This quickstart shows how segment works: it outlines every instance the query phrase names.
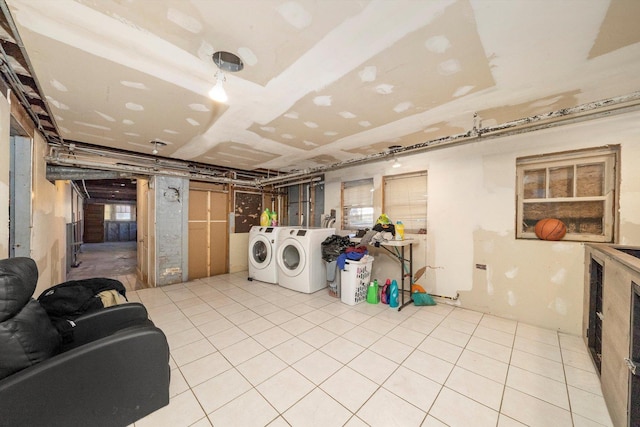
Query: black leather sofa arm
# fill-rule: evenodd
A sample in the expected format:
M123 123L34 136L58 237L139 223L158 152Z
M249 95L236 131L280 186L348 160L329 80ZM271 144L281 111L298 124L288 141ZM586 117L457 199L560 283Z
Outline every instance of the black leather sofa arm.
M108 336L119 330L133 326L140 325L152 325L148 318L148 314L146 309L141 303L128 303L109 307L82 315L73 321L73 325L69 324L66 334L69 334L62 346L63 351L76 347L103 337Z
M127 426L168 403L170 374L168 345L164 333L154 326L134 326L66 352L16 373L0 381L0 427L10 426L85 427L89 419L92 426Z

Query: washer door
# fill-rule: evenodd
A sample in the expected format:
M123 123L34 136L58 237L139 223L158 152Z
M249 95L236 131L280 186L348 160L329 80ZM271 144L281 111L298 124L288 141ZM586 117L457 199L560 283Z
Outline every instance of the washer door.
M294 277L300 274L306 266L306 255L303 247L300 242L292 238L288 238L281 243L278 252L277 261L280 268L280 272L290 277Z
M251 242L249 252L249 259L251 266L259 270L266 268L272 262L273 254L272 245L268 238L262 235L256 235L255 238Z

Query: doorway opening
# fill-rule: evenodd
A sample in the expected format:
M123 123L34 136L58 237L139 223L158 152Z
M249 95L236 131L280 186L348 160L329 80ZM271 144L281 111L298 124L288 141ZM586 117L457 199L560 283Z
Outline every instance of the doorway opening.
M77 266L72 268L67 276L67 280L75 280L99 277L104 277L119 280L129 292L147 287L145 284L138 280L136 275L137 263L137 243L135 240L126 242L117 242L83 243L78 256L78 262Z
M147 287L146 281L139 280L137 275L138 261L137 179L124 178L122 179L90 179L74 181L74 185L84 198L82 205L77 207L81 213L79 223L72 229L81 231L74 238L74 245L79 249L72 266L67 276L68 280L74 280L95 277L107 277L121 281L128 290L135 290Z

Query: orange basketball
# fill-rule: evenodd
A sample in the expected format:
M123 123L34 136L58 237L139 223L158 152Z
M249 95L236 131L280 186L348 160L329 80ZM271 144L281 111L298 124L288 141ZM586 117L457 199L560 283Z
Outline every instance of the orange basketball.
M552 218L546 218L537 222L535 226L535 233L538 238L543 240L556 241L562 239L565 235L567 230L565 224L558 219Z

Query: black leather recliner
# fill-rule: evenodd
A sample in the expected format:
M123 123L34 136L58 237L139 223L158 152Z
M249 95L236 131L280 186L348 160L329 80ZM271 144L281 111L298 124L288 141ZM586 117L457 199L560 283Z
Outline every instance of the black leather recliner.
M83 315L74 320L72 341L62 346L61 338L46 312L32 296L36 286L38 275L36 263L30 258L0 259L0 426L126 426L168 404L170 374L168 345L165 335L149 319L145 307L138 303L129 303L106 308Z

